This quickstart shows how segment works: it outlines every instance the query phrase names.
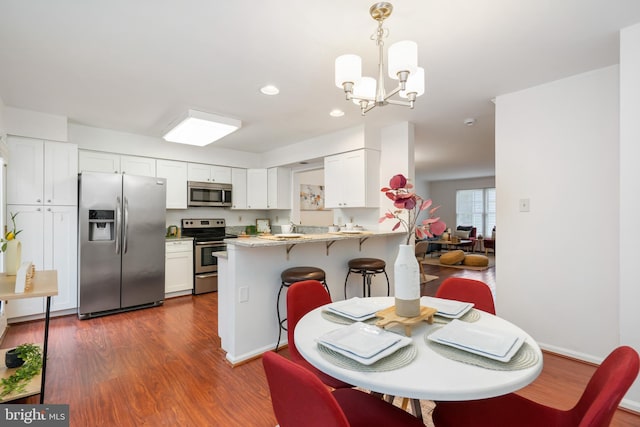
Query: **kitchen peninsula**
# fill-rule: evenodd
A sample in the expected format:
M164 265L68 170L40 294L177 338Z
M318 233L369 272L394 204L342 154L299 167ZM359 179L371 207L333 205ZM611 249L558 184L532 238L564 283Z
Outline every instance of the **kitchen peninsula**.
M227 353L226 358L233 364L246 361L274 348L278 337L277 300L278 291L281 284L280 274L284 269L300 266L315 266L325 270L327 283L334 301L344 299L344 287L348 260L361 257L382 258L387 264L387 270L391 283L391 295L393 295L393 265L400 244L406 235L398 232L381 231L356 234L337 233L333 234L307 234L288 239L279 239L272 236L231 239L225 240L227 247L226 257L219 255L218 328L222 349ZM349 279L348 297L361 296L361 276L352 275ZM386 295L386 282L384 276L378 276L373 280L372 296ZM285 292L278 305L281 313L286 316Z

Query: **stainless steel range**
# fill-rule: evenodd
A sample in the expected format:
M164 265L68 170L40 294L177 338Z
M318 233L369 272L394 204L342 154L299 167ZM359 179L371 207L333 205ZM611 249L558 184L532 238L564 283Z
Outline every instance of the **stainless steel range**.
M182 236L187 237L193 237L194 241L194 287L193 294L200 294L210 292L218 291L218 261L215 255L216 252L226 251L226 245L223 240L226 238L234 238L238 236L226 234L225 219L182 219Z

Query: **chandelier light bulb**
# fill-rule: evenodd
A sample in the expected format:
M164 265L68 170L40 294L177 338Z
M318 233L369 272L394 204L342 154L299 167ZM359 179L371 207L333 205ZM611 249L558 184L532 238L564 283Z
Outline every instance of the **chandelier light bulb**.
M361 79L362 73L362 62L359 56L352 54L338 56L335 61L335 83L338 88L343 89L345 83L351 83L355 85Z
M411 74L415 73L417 66L417 44L412 41L405 40L392 44L388 51L388 73L389 77L396 80L400 79L398 74L402 72L407 72Z

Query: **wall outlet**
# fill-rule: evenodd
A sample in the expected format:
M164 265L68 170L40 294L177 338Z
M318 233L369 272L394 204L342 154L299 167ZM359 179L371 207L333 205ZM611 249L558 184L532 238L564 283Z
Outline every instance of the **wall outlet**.
M249 301L249 288L245 286L246 287L240 287L239 290L239 301L240 303Z

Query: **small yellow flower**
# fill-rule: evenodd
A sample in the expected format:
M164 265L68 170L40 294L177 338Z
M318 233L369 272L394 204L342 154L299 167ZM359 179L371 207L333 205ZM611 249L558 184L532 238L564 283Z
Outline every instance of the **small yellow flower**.
M13 240L15 237L14 233L11 231L7 233L6 238L7 241Z

